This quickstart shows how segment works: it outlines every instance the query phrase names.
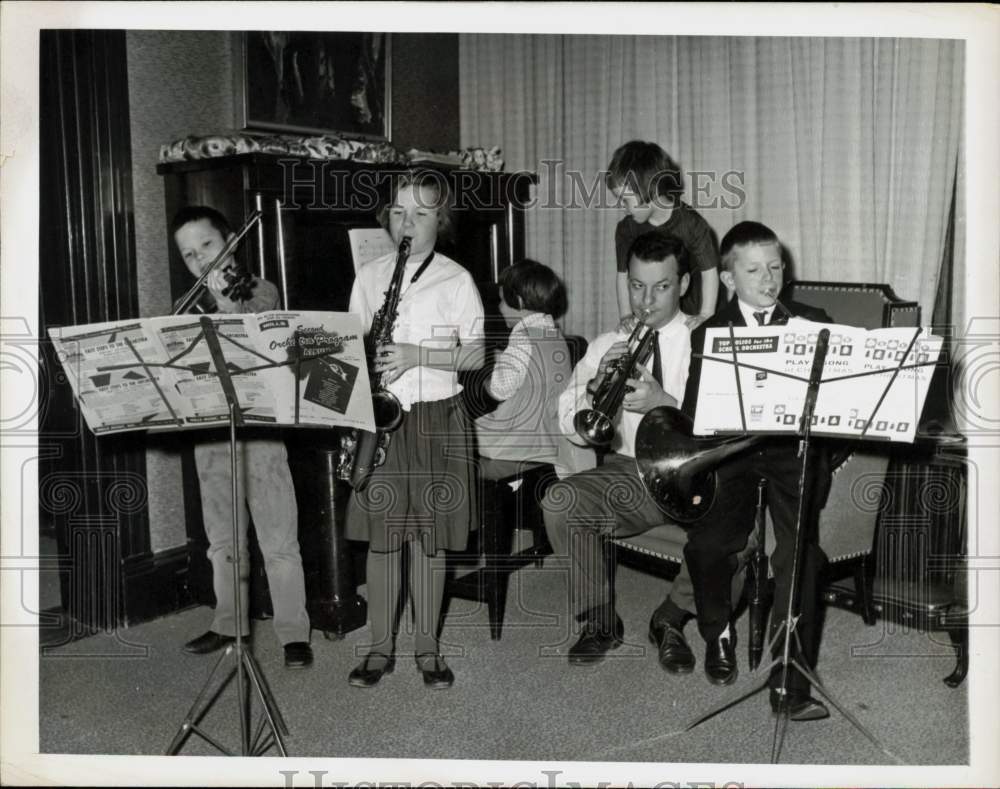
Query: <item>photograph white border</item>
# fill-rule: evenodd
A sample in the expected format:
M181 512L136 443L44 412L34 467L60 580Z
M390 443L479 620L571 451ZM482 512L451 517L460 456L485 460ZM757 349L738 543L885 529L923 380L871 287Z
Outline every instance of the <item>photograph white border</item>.
M39 337L34 297L37 292L39 155L38 32L42 28L209 29L320 29L327 27L417 32L518 32L652 34L887 36L965 39L966 43L966 99L967 313L1000 329L998 297L998 175L998 106L1000 14L988 5L871 5L659 4L632 8L624 4L485 4L143 3L6 3L0 5L0 74L2 78L0 200L0 319L4 332L27 331ZM2 784L133 785L285 785L281 771L298 771L300 781L311 770L326 770L339 781L372 785L380 782L499 783L531 782L546 787L550 771L558 770L558 780L592 786L602 780L648 786L659 782L763 785L948 786L996 785L1000 780L998 713L1000 706L998 601L1000 597L1000 519L994 486L983 484L976 512L980 513L978 598L993 604L974 613L970 635L971 669L968 679L971 766L965 767L870 767L830 766L806 769L791 765L481 762L471 761L278 758L65 756L38 753L38 633L35 616L21 600L37 600L37 535L20 524L37 522L37 481L21 470L32 449L30 437L0 435L2 498L2 565L0 575L0 768ZM33 381L3 373L0 425L6 424L32 395ZM972 439L969 450L983 480L998 480L996 441ZM988 409L1000 402L996 369L976 393Z

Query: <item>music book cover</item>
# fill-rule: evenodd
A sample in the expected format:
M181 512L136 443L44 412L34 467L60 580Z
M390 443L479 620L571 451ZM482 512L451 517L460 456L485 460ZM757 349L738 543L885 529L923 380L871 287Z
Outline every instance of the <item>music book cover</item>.
M228 423L228 406L200 316L182 315L54 328L48 331L89 428L96 434L130 431L217 427ZM312 427L346 427L375 430L360 318L356 314L286 310L244 315L233 314L206 316L213 324L245 424Z

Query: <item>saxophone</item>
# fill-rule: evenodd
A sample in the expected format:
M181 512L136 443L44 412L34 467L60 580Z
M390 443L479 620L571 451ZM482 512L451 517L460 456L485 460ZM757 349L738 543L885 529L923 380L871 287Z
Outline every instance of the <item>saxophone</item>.
M391 344L402 290L402 280L412 241L411 237L405 235L400 242L393 274L382 305L374 316L366 344L372 394L372 402L376 432L353 429L342 435L337 467L337 478L349 481L356 491L363 491L372 470L385 462L392 432L400 426L403 416L403 411L398 398L385 388L384 373L373 371L373 363L380 346Z

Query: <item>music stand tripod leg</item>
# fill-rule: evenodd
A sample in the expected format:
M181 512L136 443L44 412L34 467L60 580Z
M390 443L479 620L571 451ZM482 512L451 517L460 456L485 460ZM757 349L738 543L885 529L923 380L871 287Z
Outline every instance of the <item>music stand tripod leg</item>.
M828 691L816 675L793 658L790 666L797 670L810 681L811 685L860 732L884 753L896 762L902 765L903 761L897 755L890 750L868 729L840 703L832 693Z
M901 759L891 751L869 730L839 702L836 698L822 683L817 676L794 657L789 657L783 673L782 684L778 690L782 698L786 695L785 684L788 675L793 670L797 671L809 681L812 687L816 690L861 733L874 745L897 763L903 763ZM780 704L772 741L771 761L776 764L779 758L790 713L786 704ZM802 656L803 652L798 633L793 626L790 634L795 640L798 648L797 654ZM776 641L782 630L786 629L786 622L782 622L772 642ZM783 657L777 659L771 664L771 668L783 663Z
M741 681L719 702L707 710L697 715L684 727L684 731L690 730L718 714L757 693L765 686L767 679L767 673L777 661L763 668L752 672L747 675L747 681Z
M216 662L209 676L197 695L180 727L166 750L164 755L176 755L191 733L196 733L205 738L205 736L198 728L199 723L234 675L235 669L230 672L208 700L203 704L204 699L221 665L230 655L234 654L234 649L231 644L225 649Z
M271 731L276 745L281 756L287 756L283 737L288 735L288 728L262 673L253 655L249 652L245 652L246 670L254 689L261 701L263 719Z
M233 557L233 589L236 624L235 641L231 648L236 658L237 697L239 712L241 756L252 755L249 710L252 699L248 692L251 687L256 694L281 756L287 756L281 733L287 734L287 727L252 655L246 648L242 634L242 626L244 606L240 573L241 566L237 452L236 429L242 420L238 413L238 399L220 345L216 329L209 316L203 316L200 321L211 356L228 404L229 421ZM230 754L216 742L200 731L191 722L193 711L205 693L206 685L199 695L195 705L168 748L168 754L176 754L190 732L195 731L223 753ZM205 706L198 718L204 715L218 697L217 693ZM248 674L251 680L248 686L246 682ZM231 653L229 648L223 657Z

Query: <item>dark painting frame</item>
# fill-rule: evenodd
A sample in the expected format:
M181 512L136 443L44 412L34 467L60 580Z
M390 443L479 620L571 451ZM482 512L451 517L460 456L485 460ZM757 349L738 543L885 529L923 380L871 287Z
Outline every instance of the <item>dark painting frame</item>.
M349 138L388 140L391 128L390 55L390 33L326 31L247 31L242 34L242 53L239 77L244 129L315 134L334 134Z

